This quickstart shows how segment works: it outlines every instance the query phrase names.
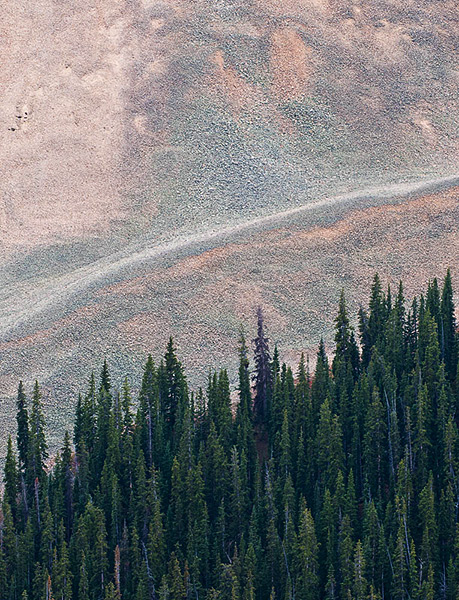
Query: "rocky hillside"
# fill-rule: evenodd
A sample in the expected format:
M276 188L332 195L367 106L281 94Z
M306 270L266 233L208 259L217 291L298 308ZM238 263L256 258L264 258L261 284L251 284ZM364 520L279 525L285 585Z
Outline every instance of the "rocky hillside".
M121 243L140 232L170 233L174 228L226 220L307 200L319 190L344 189L370 183L445 172L452 168L457 145L458 78L457 73L458 9L454 0L441 2L419 1L273 0L117 1L57 3L47 0L32 4L21 0L8 3L2 25L3 83L0 114L3 129L1 229L3 246L14 250L99 236Z
M9 398L18 378L39 377L48 387L51 406L56 391L71 390L83 371L106 355L119 373L138 368L132 358L158 351L169 333L176 335L190 366L201 349L187 345L199 336L217 360L231 353L238 325L249 322L255 302L264 302L275 324L273 333L292 357L318 340L287 339L290 324L317 318L316 334L322 333L321 313L334 305L344 279L361 290L375 267L388 277L415 276L419 283L448 264L457 270L457 193L454 188L433 194L409 183L457 175L459 93L457 64L458 12L455 1L251 0L117 0L68 2L9 0L0 25L2 68L0 167L0 354L2 395ZM293 315L289 308L300 296L304 301L305 315ZM268 216L285 211L299 216L282 224ZM306 218L301 208L318 201ZM406 190L412 189L424 198L415 201ZM231 231L214 239L209 231ZM259 221L256 231L244 225ZM374 190L349 196L354 190Z

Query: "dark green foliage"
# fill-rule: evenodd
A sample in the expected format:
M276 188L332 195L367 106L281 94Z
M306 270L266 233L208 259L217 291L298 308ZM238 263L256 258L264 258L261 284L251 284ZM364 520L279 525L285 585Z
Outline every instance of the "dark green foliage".
M45 462L48 457L47 446L45 435L45 426L41 391L39 387L38 381L36 381L34 387L32 399L32 406L30 416L28 465L30 470L28 474L31 481L36 479L41 482L45 477Z
M303 355L295 374L281 361L277 346L271 361L261 310L255 342L254 386L251 390L249 356L243 334L239 342L238 403L233 407L231 376L224 368L209 375L206 392L190 393L172 338L158 367L148 356L138 394L134 394L126 377L118 391L104 362L98 386L92 375L87 393L78 397L72 441L67 432L60 452L49 460L40 387L35 384L29 413L23 386L19 385L17 405L17 449L11 437L7 441L0 526L0 598L7 600L267 600L457 600L459 592L459 462L457 354L458 344L450 272L441 290L434 279L425 294L406 310L402 283L394 297L389 287L385 294L378 276L373 281L369 307L359 309L360 350L356 342L343 291L339 300L335 328L336 351L330 364L321 340L313 377Z
M22 382L20 382L18 387L17 406L17 441L19 469L24 472L27 466L27 462L29 457L29 430L28 413L26 403L26 399Z
M13 449L11 436L8 436L7 451L5 464L3 481L4 485L4 493L3 497L5 503L8 503L12 512L13 518L16 516L18 495L18 474L15 454Z
M254 406L254 410L256 422L263 426L267 423L269 417L270 403L272 388L273 371L270 358L268 340L265 334L263 313L260 306L257 312L257 335L254 340L255 356L255 382L254 389L255 393Z
M184 373L181 364L177 358L172 338L170 338L167 348L163 363L160 368L160 405L167 425L170 431L172 431L174 441L178 440L177 424L180 427L180 418L183 418L188 392Z
M452 283L450 270L448 269L444 282L441 298L440 311L440 320L439 335L441 354L445 364L445 367L451 381L455 380L458 357L458 345L456 331L455 311L454 307Z

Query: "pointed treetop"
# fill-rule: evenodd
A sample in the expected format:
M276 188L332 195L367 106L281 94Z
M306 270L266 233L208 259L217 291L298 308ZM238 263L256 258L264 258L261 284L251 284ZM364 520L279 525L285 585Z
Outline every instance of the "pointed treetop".
M107 360L105 358L104 360L103 366L102 368L100 378L100 391L101 393L104 389L106 391L105 392L109 393L111 388L111 380L109 372Z
M240 359L244 358L247 359L248 355L248 350L244 332L242 325L239 330L239 337L238 341L239 343L238 350Z
M328 359L325 348L323 337L321 337L317 354L317 359L318 363L319 361L323 364L328 366Z
M298 365L297 376L300 383L305 383L308 379L308 375L306 367L305 360L304 352L302 352L301 355L300 360Z
M338 310L338 314L335 320L335 332L336 356L340 357L344 357L347 353L349 349L350 337L350 325L346 305L344 290L342 290L340 296Z
M263 315L261 307L257 308L257 337L253 340L254 346L255 370L255 383L254 387L255 391L254 412L258 421L263 424L267 420L269 397L271 392L272 380L271 362L269 350L268 338L265 336Z
M26 404L26 397L22 381L20 381L18 389L17 402L17 413L16 417L17 423L17 445L19 457L19 466L22 472L25 470L27 464L29 452L29 440L30 436L29 431L29 417Z

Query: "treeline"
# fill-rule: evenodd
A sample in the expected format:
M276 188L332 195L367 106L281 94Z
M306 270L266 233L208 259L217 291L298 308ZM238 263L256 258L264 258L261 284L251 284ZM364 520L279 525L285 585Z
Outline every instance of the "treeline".
M119 392L113 388L106 362L98 380L91 376L87 392L78 399L73 435L66 433L62 449L50 466L40 388L37 382L29 402L20 383L17 401L17 443L8 442L0 527L0 598L7 600L113 600L292 600L457 600L459 596L459 441L458 343L450 272L440 287L434 279L424 294L407 305L402 287L384 292L378 275L374 277L368 309L360 308L358 332L353 332L342 293L335 322L336 351L330 364L321 341L312 375L303 356L296 371L279 362L277 347L271 354L260 309L252 373L245 338L240 339L237 402L233 403L226 369L210 374L206 389L191 393L171 339L159 365L147 359L138 399L133 400L127 378Z

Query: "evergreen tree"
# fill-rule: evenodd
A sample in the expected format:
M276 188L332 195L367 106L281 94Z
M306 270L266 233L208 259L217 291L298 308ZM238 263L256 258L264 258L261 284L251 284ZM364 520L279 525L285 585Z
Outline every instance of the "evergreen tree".
M338 314L335 320L335 342L336 346L335 357L335 361L340 359L345 360L349 360L350 342L350 338L351 332L349 320L347 313L344 291L342 289L339 302Z
M367 582L365 576L365 572L366 568L362 545L360 540L358 540L355 550L354 559L354 572L353 593L353 597L357 600L367 600Z
M235 439L237 447L241 453L244 451L247 457L248 465L248 485L251 486L254 480L255 472L256 453L255 442L253 431L253 422L252 401L249 370L248 351L243 333L241 331L239 342L239 359L238 382L239 401L237 406L234 426L236 431Z
M369 306L368 330L369 344L370 348L371 348L381 342L385 324L385 320L387 315L387 307L380 279L378 274L375 274L372 285Z
M448 269L442 289L440 311L440 327L439 331L441 354L443 360L445 364L446 370L451 381L453 381L456 375L457 361L457 344L455 312L454 306L452 282L450 269Z
M158 423L159 403L159 398L158 379L153 360L151 355L149 355L144 369L141 388L139 398L139 405L138 422L140 433L142 448L144 452L146 461L150 467L153 463L153 458L155 449L155 427ZM130 419L128 407L130 403L129 393L126 389L125 398L126 398L124 412L128 421L128 427Z
M387 480L387 421L385 411L380 398L379 394L376 389L373 393L373 398L368 410L364 426L363 453L364 462L367 466L366 470L367 480L373 495L380 498L383 490L383 487Z
M318 576L318 544L316 536L314 520L309 509L305 508L301 511L297 543L297 563L296 567L297 571L297 590L301 597L307 600L314 600L318 598L318 585L319 581Z
M255 383L254 388L255 392L254 407L255 418L257 422L262 425L267 423L269 416L269 407L272 383L272 373L270 364L271 362L269 350L268 340L265 335L264 326L264 320L261 306L257 310L257 336L254 340L255 356Z
M28 465L29 469L28 473L29 481L38 480L39 484L43 482L45 478L45 463L48 457L48 449L45 434L45 422L42 401L42 396L38 381L36 381L34 387L32 399L32 405L30 419L30 437Z
M325 350L323 339L321 338L317 355L317 360L315 372L311 388L311 396L313 413L317 415L322 404L330 394L330 389L331 385L328 359Z
M172 337L169 340L163 362L158 371L158 378L161 409L164 416L164 420L168 429L171 434L171 442L174 447L178 443L181 433L177 427L181 422L183 418L186 405L188 401L188 388L184 372L181 364L177 357Z
M26 403L26 398L22 381L19 384L17 398L17 414L16 418L17 424L17 445L19 457L19 463L18 465L21 473L24 473L26 469L29 456L29 421Z
M421 559L425 568L425 573L430 564L434 569L438 562L438 552L439 548L438 541L438 527L435 506L435 499L433 485L433 476L431 472L428 481L421 492L419 500L419 513L422 536L421 547Z
M342 434L338 416L332 414L330 407L330 403L327 399L323 404L320 410L320 417L317 432L316 444L317 448L317 461L319 472L319 479L324 487L334 487L339 471L342 469L344 460L342 442Z
M15 519L17 509L18 489L18 476L16 460L12 445L11 434L8 438L7 447L7 453L5 462L3 482L4 482L4 492L3 497L5 502L9 504L12 512L13 520Z

